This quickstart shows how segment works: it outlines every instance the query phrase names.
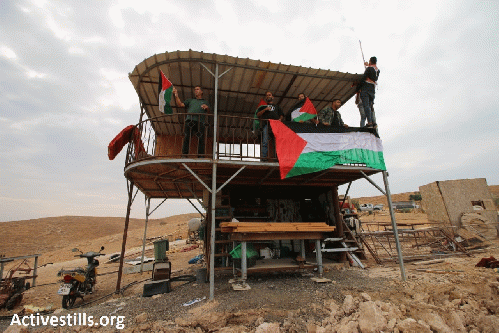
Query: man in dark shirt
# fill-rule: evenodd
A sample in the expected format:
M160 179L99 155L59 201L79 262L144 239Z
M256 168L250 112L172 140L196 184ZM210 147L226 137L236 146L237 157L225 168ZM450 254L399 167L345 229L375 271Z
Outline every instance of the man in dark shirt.
M201 114L209 113L209 104L207 100L203 98L203 89L199 86L194 87L194 99L188 99L183 102L179 98L177 89L174 86L173 90L177 106L186 108L188 113L185 118L184 131L184 137L182 149L182 155L189 155L190 140L191 134L198 138L198 157L205 153L205 116Z
M376 125L373 120L374 119L372 109L373 102L375 97L375 86L376 86L380 71L377 67L377 57L370 57L369 63L365 63L366 68L364 73L358 86L358 90L360 90L360 96L364 110L367 120L367 127L373 127Z
M284 115L282 109L278 106L274 104L274 98L272 92L267 91L265 95L264 101L267 105L261 105L257 110L256 115L260 121L260 125L262 129L262 134L261 157L262 159L266 160L268 156L268 145L270 137L269 128L269 119L278 120L284 120Z

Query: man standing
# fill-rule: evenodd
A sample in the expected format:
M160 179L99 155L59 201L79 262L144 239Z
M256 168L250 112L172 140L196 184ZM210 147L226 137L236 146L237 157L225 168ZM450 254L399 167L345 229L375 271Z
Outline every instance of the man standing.
M318 115L319 122L326 126L345 127L349 127L341 120L341 115L338 110L341 107L342 103L340 99L333 99L331 107L326 107L321 110Z
M360 127L364 127L366 122L366 114L365 114L361 98L360 97L360 92L357 92L356 94L355 103L357 106L358 107L361 119L360 122Z
M191 135L195 135L198 139L198 157L204 154L205 146L205 115L200 115L209 112L209 104L207 100L203 98L203 89L199 86L195 86L194 91L195 99L188 99L183 102L180 100L176 87L173 88L173 92L177 106L186 108L188 113L185 118L184 131L184 137L182 149L182 153L184 156L189 154L190 140Z
M373 127L377 124L374 123L373 111L371 107L374 103L375 91L375 86L376 86L380 71L377 67L377 57L370 57L369 63L365 63L366 68L359 85L357 90L360 90L360 97L368 123L367 122L367 127Z
M269 129L269 119L278 120L284 120L284 115L281 108L274 104L274 99L273 94L269 91L267 91L264 98L265 105L261 105L257 110L256 115L260 122L262 130L262 135L261 158L266 160L268 156L268 145L270 136Z
M297 118L301 119L300 117L302 116L304 111L302 108L306 107L306 103L307 97L304 93L300 93L297 98L298 100L296 104L294 105L286 116L286 121L296 121L294 122L304 123L304 122L317 124L319 123L316 117L310 119L305 121L303 120L297 120ZM309 104L313 106L309 100ZM313 108L315 113L316 115L315 109L316 108Z

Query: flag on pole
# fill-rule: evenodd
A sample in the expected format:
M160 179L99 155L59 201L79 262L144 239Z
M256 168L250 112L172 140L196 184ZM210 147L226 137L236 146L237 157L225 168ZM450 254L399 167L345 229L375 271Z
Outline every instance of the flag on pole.
M302 124L291 122L283 122L275 120L269 120L276 140L276 150L282 179L325 170L335 165L342 164L364 164L368 167L381 170L387 170L384 161L382 143L374 129L367 129L321 126L316 126L312 124Z
M170 104L172 93L173 88L172 84L166 77L162 71L160 70L161 76L160 74L159 85L158 93L159 97L159 111L164 113L167 114L172 114L173 112L171 107Z
M257 113L264 109L263 108L267 107L267 102L265 102L262 98L259 103L255 112L253 124L253 132L257 132L260 127L260 121L258 120Z
M296 122L304 121L302 122L304 122L314 118L317 116L317 112L315 108L308 97L306 97L305 101L302 107L296 109L292 111L291 115L291 119Z

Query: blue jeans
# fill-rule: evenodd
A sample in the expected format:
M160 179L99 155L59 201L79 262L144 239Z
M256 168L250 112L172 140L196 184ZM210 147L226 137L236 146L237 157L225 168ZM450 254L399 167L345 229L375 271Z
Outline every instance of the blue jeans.
M366 115L363 106L362 102L357 105L358 107L361 119L360 122L360 127L364 127L366 122Z
M263 121L262 134L261 154L261 158L267 158L268 156L268 144L270 139L269 130L269 122L266 120Z
M373 116L371 106L374 100L374 91L369 91L372 89L367 89L363 88L360 93L360 97L362 101L362 103L367 121L369 123L373 123Z

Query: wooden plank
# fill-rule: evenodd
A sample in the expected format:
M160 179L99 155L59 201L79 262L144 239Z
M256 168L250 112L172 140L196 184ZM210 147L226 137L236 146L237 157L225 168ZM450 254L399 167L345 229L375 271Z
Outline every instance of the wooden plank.
M280 228L265 227L261 228L239 228L233 229L229 232L235 233L262 232L331 232L335 230L335 228L334 227L324 228L304 229L290 228ZM226 228L222 228L223 230Z
M230 236L232 240L243 241L272 240L276 240L307 239L323 239L323 232L283 232L281 233L234 233Z

